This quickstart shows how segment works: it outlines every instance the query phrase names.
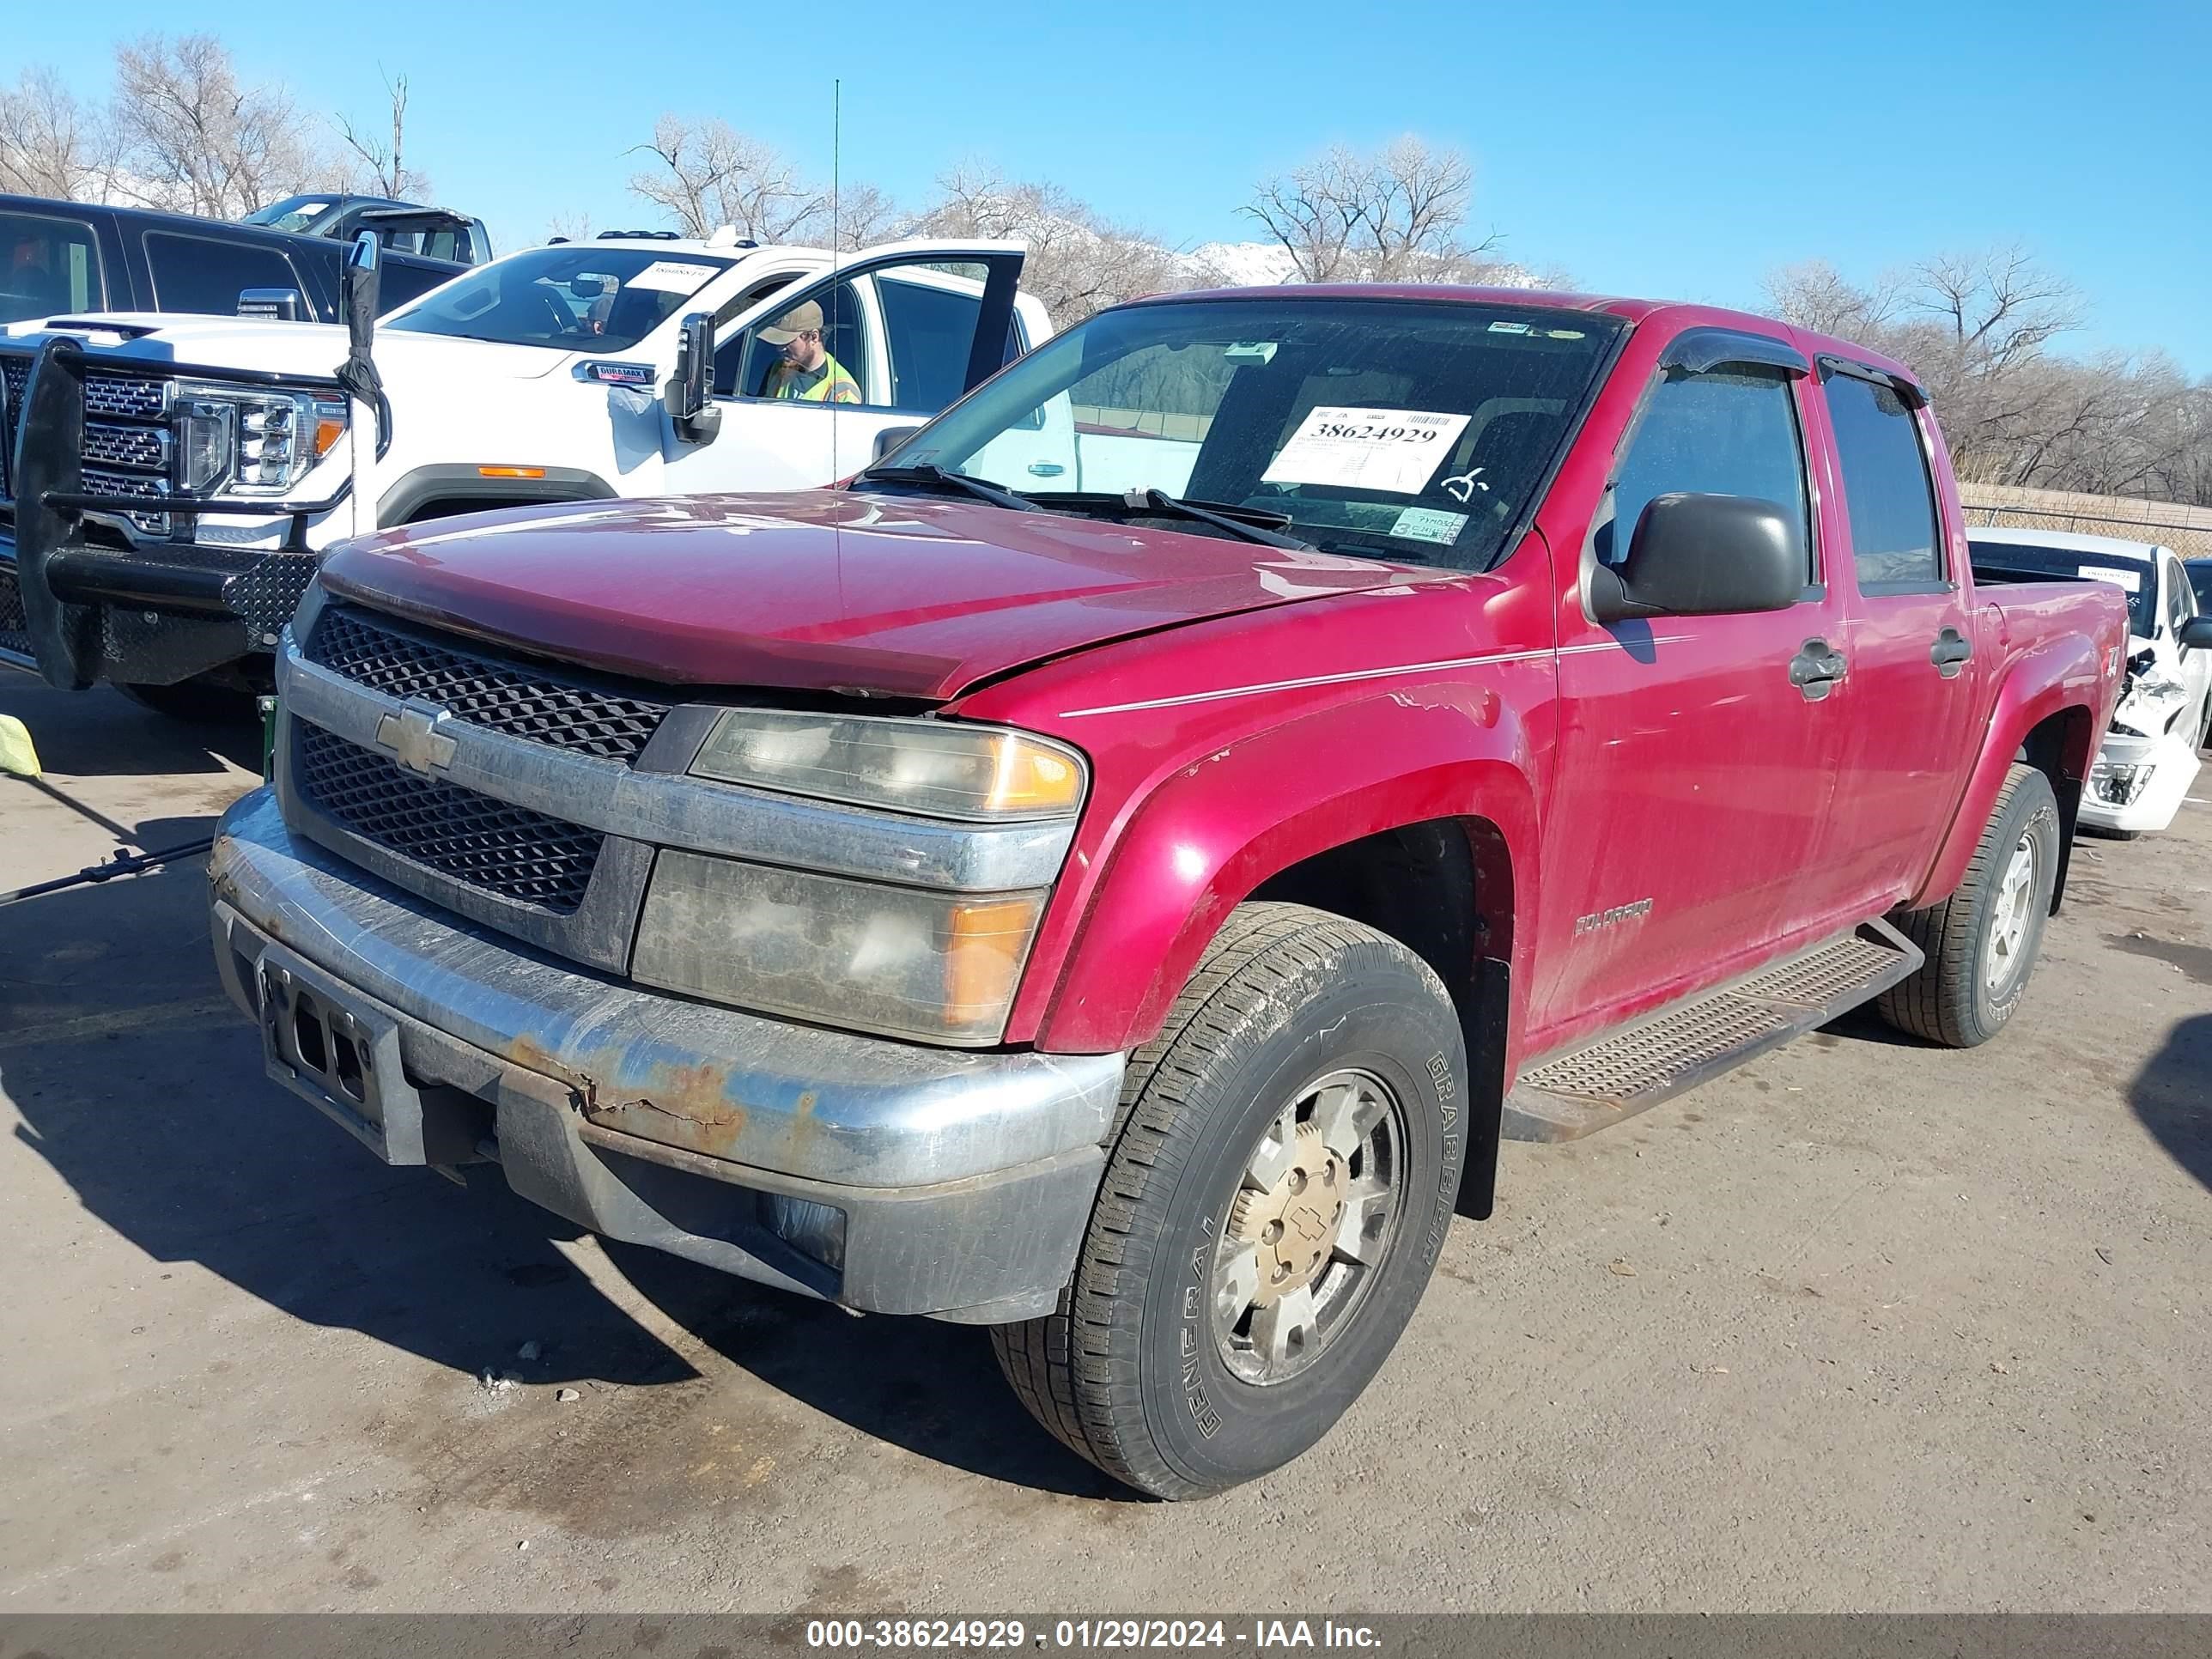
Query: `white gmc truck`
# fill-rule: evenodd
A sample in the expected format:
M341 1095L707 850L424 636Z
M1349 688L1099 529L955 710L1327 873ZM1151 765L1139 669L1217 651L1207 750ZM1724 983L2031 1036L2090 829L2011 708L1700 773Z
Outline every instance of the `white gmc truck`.
M148 314L52 318L0 330L0 662L77 690L108 680L154 707L190 715L267 686L270 651L325 548L392 526L514 505L819 486L869 463L884 434L915 427L1052 331L1044 307L1017 289L1024 256L1015 243L914 240L846 254L635 232L527 249L469 271L380 319L356 325ZM813 377L778 374L790 313L819 322L818 343L850 380L829 377L843 402L789 394ZM349 274L356 318L374 319L374 254L357 246Z

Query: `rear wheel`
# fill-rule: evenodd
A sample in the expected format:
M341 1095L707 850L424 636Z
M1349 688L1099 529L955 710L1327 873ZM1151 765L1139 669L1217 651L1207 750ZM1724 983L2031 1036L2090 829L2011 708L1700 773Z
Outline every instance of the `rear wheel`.
M1929 908L1895 915L1891 919L1926 955L1924 965L1879 999L1882 1017L1898 1028L1947 1046L1966 1048L1990 1040L2008 1022L2025 991L2051 908L2059 851L2059 821L2056 799L2044 774L2022 763L2013 765L1963 881L1946 902Z
M1162 1498L1201 1497L1267 1474L1311 1447L1358 1396L1394 1346L1426 1285L1451 1215L1463 1156L1466 1065L1457 1014L1437 975L1402 945L1372 929L1299 905L1258 903L1239 907L1177 1001L1160 1036L1136 1056L1124 1089L1123 1112L1073 1282L1053 1316L994 1330L994 1348L1011 1384L1038 1420L1076 1452L1126 1483Z

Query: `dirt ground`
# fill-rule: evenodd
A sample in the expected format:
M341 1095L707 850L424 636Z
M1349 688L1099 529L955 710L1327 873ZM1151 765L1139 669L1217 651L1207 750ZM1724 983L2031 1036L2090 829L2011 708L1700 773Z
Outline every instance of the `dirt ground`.
M2212 808L2194 801L2170 835L2130 844L2086 841L2023 1012L2001 1041L1972 1054L1933 1051L1856 1017L1603 1135L1569 1146L1508 1146L1496 1219L1456 1224L1423 1309L1375 1388L1313 1455L1219 1500L1175 1507L1128 1500L1030 1425L974 1330L842 1314L576 1233L480 1171L465 1191L429 1172L389 1170L262 1074L255 1033L221 998L210 957L198 862L0 909L0 1610L1322 1611L1448 1609L2207 1609L2212 1603ZM27 719L51 771L43 786L0 777L0 890L200 835L254 776L256 735L193 732L101 692L70 698L0 674L0 711Z

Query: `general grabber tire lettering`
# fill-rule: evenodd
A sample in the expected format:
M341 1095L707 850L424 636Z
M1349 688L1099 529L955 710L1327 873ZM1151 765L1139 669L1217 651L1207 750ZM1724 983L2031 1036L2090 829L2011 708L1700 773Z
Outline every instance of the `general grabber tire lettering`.
M1317 1442L1365 1388L1395 1344L1427 1284L1451 1217L1465 1149L1467 1066L1459 1021L1443 983L1419 957L1375 929L1299 905L1261 902L1237 907L1174 1005L1161 1035L1133 1057L1101 1187L1072 1282L1053 1315L994 1330L994 1348L1009 1382L1038 1421L1084 1458L1144 1493L1178 1500L1216 1492L1277 1469Z
M1955 1048L1976 1046L1993 1037L2010 1018L2028 982L2050 912L2059 849L2060 822L2055 795L2045 774L2023 763L2012 765L1963 882L1945 902L1924 909L1895 914L1889 919L1925 952L1925 964L1879 999L1882 1017L1900 1030Z

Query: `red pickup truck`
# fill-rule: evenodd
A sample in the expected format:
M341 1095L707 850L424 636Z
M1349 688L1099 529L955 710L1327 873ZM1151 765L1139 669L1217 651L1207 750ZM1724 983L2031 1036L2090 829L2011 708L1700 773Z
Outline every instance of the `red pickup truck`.
M1905 366L1759 318L1699 307L1467 289L1309 289L1184 295L1109 310L1034 351L832 490L541 507L382 532L335 550L283 643L274 782L226 816L210 868L219 969L261 1030L270 1071L395 1163L498 1163L513 1188L583 1225L848 1308L988 1324L1012 1385L1049 1431L1120 1480L1163 1498L1213 1492L1283 1464L1320 1437L1375 1375L1413 1311L1453 1213L1489 1214L1500 1134L1564 1138L1617 1121L1863 1001L1933 1042L1979 1043L2014 1016L2063 879L2081 783L2120 683L2124 596L2094 582L1975 586L1944 444Z

